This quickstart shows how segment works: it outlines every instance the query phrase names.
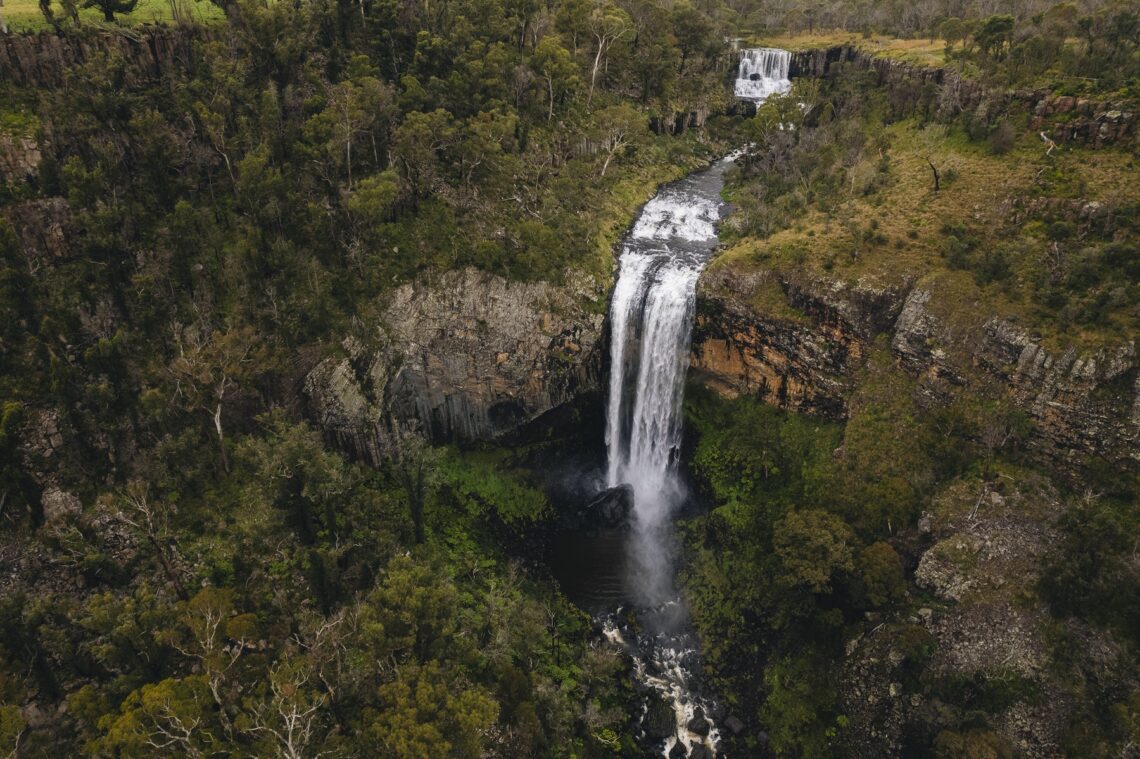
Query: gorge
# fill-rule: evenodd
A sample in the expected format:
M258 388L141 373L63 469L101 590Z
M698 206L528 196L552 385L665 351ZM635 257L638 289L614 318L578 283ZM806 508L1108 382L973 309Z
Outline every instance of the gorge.
M689 629L684 602L675 596L672 521L688 487L677 477L683 424L682 408L697 278L716 245L715 227L721 215L723 175L733 159L721 159L711 167L663 189L644 207L621 249L618 277L610 303L611 353L606 425L607 468L606 485L611 488L627 485L632 488L631 533L624 547L629 555L623 566L638 618L636 635L628 625L616 625L620 612L606 619L606 636L628 647L636 662L636 676L670 702L676 725L665 734L664 756L680 744L687 755L699 755L706 745L714 756L718 730L707 723L704 714L717 714L711 702L692 691L697 642ZM650 674L648 662L653 661L656 676Z
M894 37L870 26L830 32L794 7L782 32L773 6L646 2L228 3L202 22L135 23L161 4L94 20L97 9L13 2L3 8L41 26L0 37L0 756L150 756L725 758L935 756L941 759L1110 759L1140 746L1140 568L1134 536L1140 528L1140 185L1136 181L1138 47L1120 0L943 23Z

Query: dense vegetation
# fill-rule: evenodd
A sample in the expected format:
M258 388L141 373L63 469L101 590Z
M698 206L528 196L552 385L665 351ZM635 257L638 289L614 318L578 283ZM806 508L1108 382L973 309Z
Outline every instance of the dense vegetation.
M470 265L515 278L560 278L567 267L608 273L609 246L656 184L697 165L712 151L696 136L657 136L650 119L724 106L724 38L701 12L653 4L508 4L492 1L440 6L381 3L229 4L225 23L191 34L191 59L140 72L95 30L74 28L66 13L56 14L67 44L90 45L90 59L68 71L63 89L3 86L5 145L32 137L43 151L32 175L8 174L2 192L0 328L0 489L5 563L20 572L4 580L0 658L0 746L19 755L361 756L610 755L631 738L625 664L591 638L591 622L520 561L528 529L551 514L543 496L497 454L442 453L411 443L385 470L372 470L332 452L298 414L298 381L326 349L373 317L377 297L408 278ZM25 219L38 228L49 217L63 225L61 250L27 249ZM30 450L29 429L57 439Z
M1091 339L1140 328L1135 173L1130 155L1048 154L1016 107L944 111L928 90L880 90L866 72L848 71L717 129L671 134L675 114L725 112L734 60L725 38L740 31L824 26L944 37L943 59L995 87L1044 82L1055 90L1135 97L1138 67L1135 6L1109 2L1087 11L1025 3L1008 21L938 4L764 4L471 0L442 5L387 2L219 3L208 26L186 31L190 55L143 72L106 42L143 4L44 0L34 9L62 43L89 50L59 88L0 85L0 455L0 754L19 756L634 756L628 668L532 561L553 507L511 450L436 448L412 441L378 469L345 459L305 421L298 388L306 372L348 334L366 341L384 293L401 283L469 265L512 279L560 281L570 269L609 276L611 245L655 186L697 166L723 147L712 132L755 142L730 190L737 205L726 261L961 277L976 303L1012 303L1054 340ZM688 524L686 578L714 684L782 756L819 756L841 751L845 718L833 677L847 634L868 615L893 615L913 685L945 707L912 727L914 752L944 756L1011 755L992 729L992 714L1032 688L950 680L923 671L931 640L906 616L914 605L914 521L944 488L1025 467L1026 418L1002 400L972 396L933 406L877 352L845 425L786 415L746 399L730 406L694 389L688 410L696 441L690 468L716 508ZM1137 646L1134 482L1106 471L1059 523L1063 541L1038 590L1060 621L1074 615ZM1127 667L1107 675L1074 656L1072 698L1082 703L1067 746L1076 755L1107 754L1137 737L1135 673ZM1009 174L1046 200L1004 227L971 220L980 200L965 177ZM26 139L39 151L26 176L8 163ZM1090 222L1072 213L1094 194L1110 211ZM935 196L928 186L933 169L945 185Z
M914 583L915 562L930 540L914 528L920 511L937 511L949 492L968 490L966 512L980 484L995 478L1011 491L1032 486L1036 478L1015 436L997 450L987 448L985 430L1003 410L962 400L949 408L934 407L916 383L891 370L884 354L874 358L853 400L850 420L843 426L782 412L747 398L727 403L699 387L690 387L686 412L695 438L692 471L715 508L683 524L688 554L682 576L702 644L708 674L731 709L765 728L763 745L752 734L729 749L747 755L765 747L780 756L861 756L847 741L848 711L865 697L851 690L859 675L845 669L845 646L877 632L901 692L924 703L901 725L905 756L1014 757L1018 748L994 729L1010 706L1040 703L1045 687L1079 705L1063 731L1062 748L1071 756L1113 756L1140 731L1134 704L1140 696L1140 671L1133 653L1138 629L1135 612L1140 576L1131 560L1137 517L1135 482L1123 478L1100 483L1101 490L1071 496L1060 527L1064 542L1044 569L1039 587L1027 586L1016 597L1030 609L1042 598L1055 616L1049 666L1042 676L963 674L930 664L940 645L918 615L920 608L939 602ZM1073 619L1113 632L1125 648L1110 672L1082 649L1088 634Z

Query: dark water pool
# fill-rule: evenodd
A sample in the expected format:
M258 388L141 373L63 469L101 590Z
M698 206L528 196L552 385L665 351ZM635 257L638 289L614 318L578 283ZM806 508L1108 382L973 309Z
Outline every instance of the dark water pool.
M610 612L630 600L628 553L629 531L566 531L553 540L548 552L548 561L551 570L567 597L579 607L593 614Z

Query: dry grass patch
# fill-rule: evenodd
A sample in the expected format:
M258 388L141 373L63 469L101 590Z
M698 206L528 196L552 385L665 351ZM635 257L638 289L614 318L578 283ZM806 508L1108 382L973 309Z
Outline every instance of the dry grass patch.
M117 21L125 26L149 23L172 23L177 15L185 22L206 23L224 20L224 14L220 8L207 0L139 0L137 7L131 14L116 15ZM40 9L38 0L5 0L1 10L11 30L15 32L37 31L50 28ZM107 25L100 10L93 8L79 11L80 22L86 26L116 28L118 24ZM57 1L51 6L58 17L62 17L63 12Z
M792 227L776 232L766 239L744 238L728 249L716 265L759 267L802 272L810 276L889 285L923 280L941 293L930 306L948 309L942 316L959 330L968 331L980 315L1009 317L1038 332L1052 350L1078 344L1084 350L1119 343L1121 332L1134 318L1122 313L1103 326L1071 324L1061 333L1047 323L1048 312L1031 297L1046 268L1047 224L1032 218L1026 209L1058 199L1071 205L1086 199L1114 207L1140 203L1140 187L1135 181L1135 158L1118 150L1062 149L1047 157L1037 137L1024 132L1010 153L993 156L983 143L971 143L961 133L919 129L911 120L888 127L890 170L888 184L867 195L851 189L832 207L811 206ZM999 255L1008 273L998 281L976 280L978 260ZM955 244L969 244L971 266L955 269L952 250ZM940 170L941 189L935 192L930 161ZM880 160L874 154L863 160L868 166ZM859 176L858 165L848 175Z
M831 30L806 34L782 35L769 36L765 35L749 38L744 41L750 45L774 47L797 51L801 51L845 45L850 45L869 53L929 66L940 66L945 63L944 52L945 44L944 40L914 39L904 39L875 35L869 37L842 30Z

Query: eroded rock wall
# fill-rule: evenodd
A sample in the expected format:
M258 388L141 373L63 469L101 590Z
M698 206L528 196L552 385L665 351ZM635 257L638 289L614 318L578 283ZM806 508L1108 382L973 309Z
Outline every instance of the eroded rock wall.
M951 68L941 68L876 56L847 45L793 53L790 69L791 77L824 77L832 74L836 66L845 64L874 71L879 86L905 100L930 103L940 116L951 118L961 113L979 113L987 115L1014 110L1029 111L1031 128L1059 143L1073 143L1096 148L1114 144L1135 144L1140 131L1137 127L1140 115L1122 102L1102 101L1057 95L1047 90L1021 90L1011 91L991 89L974 80L962 76Z
M304 386L315 418L328 435L360 458L374 463L384 458L403 435L420 433L435 441L497 439L599 385L605 285L585 275L573 275L563 286L544 282L513 282L469 268L442 275L431 283L406 284L389 295L371 345L353 338L344 341L344 357L326 359L310 373Z
M701 280L698 291L698 313L694 332L691 362L696 377L725 395L757 394L770 403L793 410L815 412L840 419L846 415L846 398L852 387L854 373L865 355L870 340L896 317L904 294L899 288L860 283L813 281L780 276L771 271L740 272L730 267L714 267ZM778 293L786 302L774 314L756 305L757 298Z
M737 266L714 267L701 281L692 362L695 377L724 395L755 394L780 407L841 418L846 416L846 400L871 342L882 335L900 368L925 381L934 380L956 386L975 385L982 393L1003 392L1034 421L1032 446L1041 457L1068 471L1080 466L1084 457L1095 456L1120 466L1140 466L1140 365L1134 340L1124 336L1117 344L1089 351L1051 349L1011 319L995 314L977 313L950 321L944 314L964 312L937 280L886 285L782 274L771 270L749 271ZM771 292L783 293L783 302L772 303ZM767 292L766 300L756 300L762 288Z

